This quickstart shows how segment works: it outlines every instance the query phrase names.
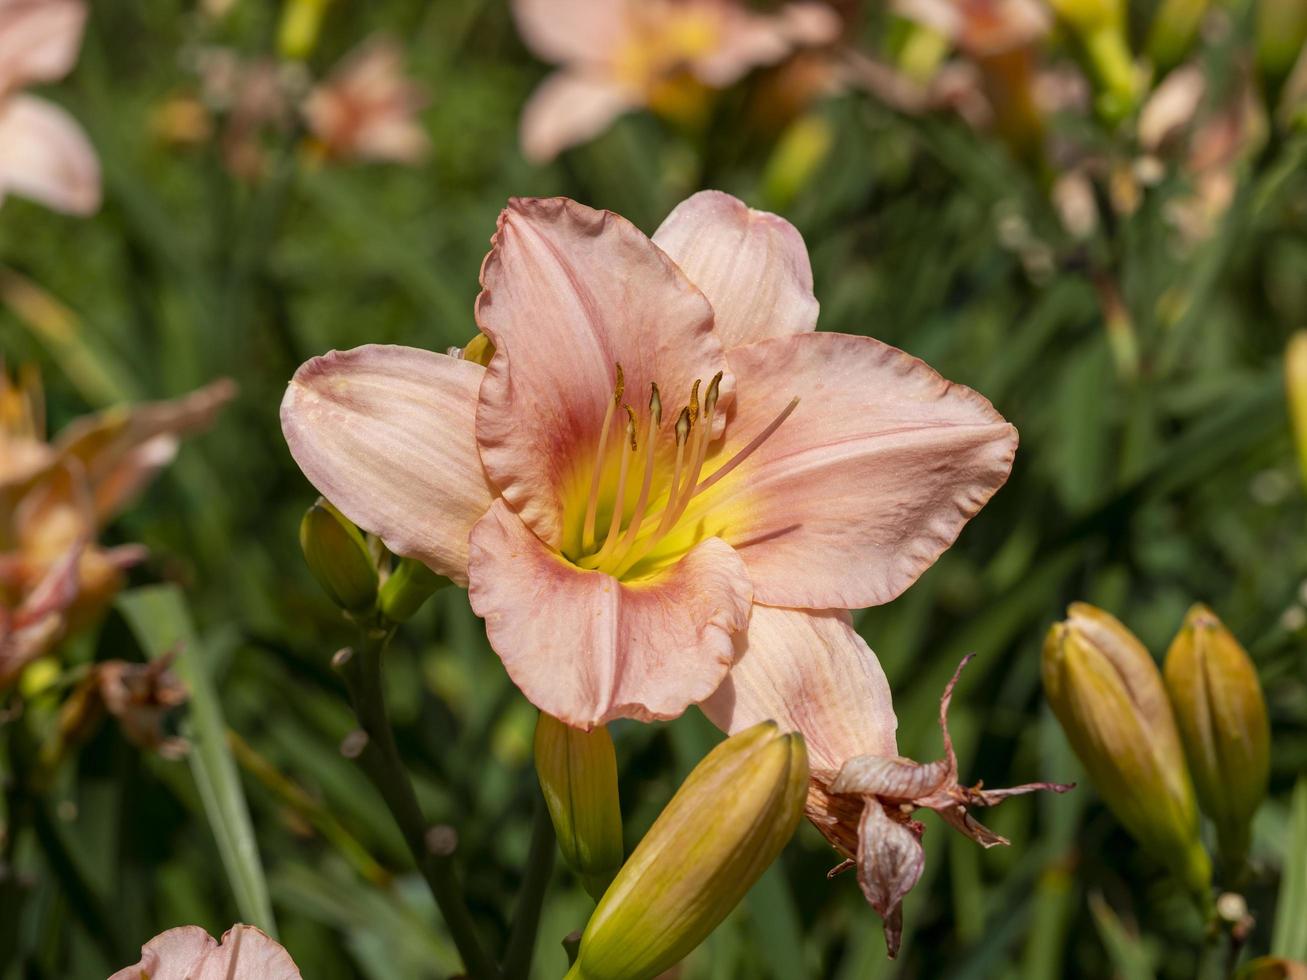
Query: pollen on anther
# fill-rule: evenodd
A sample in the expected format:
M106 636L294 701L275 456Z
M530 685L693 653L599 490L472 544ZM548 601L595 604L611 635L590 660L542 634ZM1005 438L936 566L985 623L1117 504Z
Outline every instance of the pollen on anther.
M697 420L699 412L699 402L698 395L701 384L701 379L697 379L693 382L689 404L689 418L692 425Z
M631 448L634 451L637 447L637 423L635 413L629 404L622 405L628 416L627 433Z
M688 408L682 408L677 420L676 427L676 441L678 445L682 444L687 440L691 426L691 416Z
M613 399L615 403L621 403L624 392L625 383L623 370L620 362L615 362L616 374L616 380Z
M653 423L655 428L661 425L662 410L660 393L656 383L651 383L650 412Z

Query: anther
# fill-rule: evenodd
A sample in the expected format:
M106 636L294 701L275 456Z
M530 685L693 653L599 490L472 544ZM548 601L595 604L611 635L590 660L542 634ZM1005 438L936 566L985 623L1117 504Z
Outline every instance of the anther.
M660 393L656 383L651 383L651 393L649 406L650 414L654 429L658 428L661 424L662 412Z
M699 412L699 405L698 394L701 383L701 379L696 379L693 383L689 403L690 421L692 425L697 420Z

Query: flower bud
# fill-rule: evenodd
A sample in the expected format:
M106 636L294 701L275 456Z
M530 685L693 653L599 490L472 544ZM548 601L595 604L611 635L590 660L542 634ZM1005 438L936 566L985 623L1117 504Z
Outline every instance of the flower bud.
M807 752L801 735L781 734L775 722L766 721L733 736L712 750L687 778L608 888L583 933L579 955L566 980L649 980L684 958L723 920L776 857L795 831L806 795L808 774Z
M1286 393L1300 470L1305 487L1307 487L1307 330L1297 331L1291 338L1285 352L1285 377Z
M534 744L537 773L564 859L579 876L589 893L598 900L621 865L623 856L622 821L619 803L616 759L612 741L607 729L601 726L587 732L571 727L542 711L537 724Z
M399 559L395 568L386 579L379 592L379 608L384 617L392 622L401 623L411 618L436 591L449 584L449 579L432 571L420 561L410 558Z
M1209 901L1210 861L1199 840L1196 802L1172 711L1160 674L1150 654L1130 631L1110 614L1084 603L1071 604L1066 621L1053 625L1044 645L1042 670L1046 696L1065 733L1103 799L1134 838L1160 859L1204 906Z
M1198 603L1189 610L1182 627L1169 648L1164 667L1165 682L1174 710L1200 805L1216 826L1221 853L1232 869L1240 868L1247 854L1252 816L1266 796L1269 768L1269 726L1266 709L1255 668L1235 637L1208 608Z
M282 57L292 60L301 61L307 59L316 46L329 0L285 0L278 32L278 49Z
M302 550L311 573L334 603L346 611L358 613L370 610L376 602L378 586L378 574L374 560L360 531L329 502L321 497L306 512L300 526L300 541Z

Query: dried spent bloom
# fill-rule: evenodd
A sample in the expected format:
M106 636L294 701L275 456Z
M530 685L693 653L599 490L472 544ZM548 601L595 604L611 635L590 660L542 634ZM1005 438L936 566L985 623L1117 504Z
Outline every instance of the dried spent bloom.
M534 740L535 764L541 788L551 816L560 850L569 866L580 876L587 890L598 900L622 864L624 853L616 758L612 740L606 727L597 727L587 733L569 726L542 712L538 720Z
M30 85L56 81L71 72L77 58L88 8L82 0L0 0L0 205L9 192L36 201L54 210L82 216L97 211L101 198L100 173L97 155L82 129L65 110L51 102L25 94L21 90Z
M727 88L755 67L777 63L797 48L829 43L837 37L842 26L835 11L821 2L795 2L771 16L754 13L738 0L514 0L513 9L521 36L537 56L563 67L544 81L524 108L521 124L522 144L527 157L543 163L567 148L595 137L623 113L639 107L652 107L671 115L683 115L706 89Z
M471 602L513 681L538 708L584 730L618 718L669 719L715 692L730 669L756 603L782 607L794 619L890 601L939 556L1009 474L1017 433L978 393L945 381L921 361L867 337L814 332L817 312L806 248L793 226L718 192L703 192L680 204L651 240L622 218L562 199L511 201L483 267L476 321L495 348L488 365L404 347L369 346L316 358L299 368L282 403L282 425L291 453L314 486L360 527L378 535L393 553L420 559L436 572L469 587Z
M1086 603L1072 603L1066 620L1051 627L1043 651L1043 683L1049 704L1101 796L1128 831L1201 901L1206 900L1211 876L1210 861L1199 839L1197 805L1171 706L1155 661L1135 636L1115 617Z
M186 702L189 693L170 669L173 657L169 656L147 663L138 663L115 660L97 663L65 703L60 712L60 730L63 741L72 745L89 737L106 714L115 719L127 741L144 750L158 753L165 758L180 758L188 749L184 739L167 736L164 731L164 719L167 713Z
M971 817L968 807L990 807L1010 797L1042 790L1065 792L1072 786L1043 782L996 790L959 785L956 755L947 726L947 713L958 677L970 658L963 659L941 697L939 714L945 758L924 765L898 755L889 686L874 653L853 629L846 613L832 612L804 623L782 616L780 611L757 606L749 643L741 646L741 659L723 687L702 707L710 719L725 731L740 731L763 717L775 718L782 728L804 733L813 766L806 807L808 818L846 860L833 873L856 867L858 882L869 904L883 917L888 955L896 957L902 934L902 902L924 871L923 825L911 816L917 809L931 809L953 827L986 848L1009 843ZM769 656L759 657L751 642L754 633L768 637Z
M566 980L651 980L684 958L728 915L791 839L801 816L809 769L802 735L781 733L774 722L762 722L718 744L693 770L628 859L599 902L582 935L579 954Z
M153 938L142 947L140 962L113 973L107 980L301 980L301 974L284 947L255 927L247 925L235 925L217 942L199 926L186 926L170 929Z
M26 665L50 649L66 632L75 631L100 614L121 585L123 570L143 558L144 550L132 544L103 550L94 543L108 521L126 508L177 452L181 435L205 428L236 390L230 381L219 381L176 400L116 408L75 420L53 440L47 440L40 388L33 374L16 386L0 368L0 502L0 690L10 685Z
M1267 794L1270 734L1266 708L1255 667L1238 641L1210 609L1199 603L1190 609L1167 654L1163 672L1200 806L1216 826L1222 855L1232 868L1239 868L1247 853L1252 818Z
M396 40L381 35L364 42L337 67L331 76L309 93L302 109L310 131L322 151L330 158L382 161L409 164L419 163L430 150L429 141L416 116L427 102L422 90L403 73L403 51Z

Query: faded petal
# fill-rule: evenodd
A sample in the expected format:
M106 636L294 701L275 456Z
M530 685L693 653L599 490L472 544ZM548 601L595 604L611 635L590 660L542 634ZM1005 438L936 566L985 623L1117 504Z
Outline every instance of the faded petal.
M469 599L475 612L485 620L487 635L514 682L537 707L571 725L586 729L621 716L647 721L678 716L689 704L703 700L721 684L733 658L732 637L748 624L752 591L742 563L728 545L716 539L704 540L675 565L651 579L627 584L599 572L579 570L546 547L500 498L471 534Z
M627 4L618 0L513 0L512 9L519 33L528 47L540 58L555 63L603 61L620 42L628 30Z
M55 210L76 215L87 215L97 210L101 200L99 163L94 150L80 126L65 110L50 102L24 95L16 95L0 101L0 201L9 192L28 198Z
M741 396L720 458L731 455L772 421L795 395L801 399L793 413L746 462L703 496L714 529L745 558L759 602L809 608L855 608L887 602L901 593L953 542L964 525L1006 480L1016 448L1016 431L976 391L947 382L920 360L870 338L813 332L761 342L728 353Z
M524 155L536 164L547 163L565 149L587 142L602 133L616 119L637 104L630 92L604 76L565 70L554 73L541 82L524 106L520 126L520 138Z
M888 953L891 959L897 955L902 935L902 901L919 880L924 869L925 857L917 832L908 825L890 818L882 804L873 799L867 801L860 821L857 866L858 881L869 904L882 916Z
M669 214L652 238L708 297L715 314L715 332L726 350L757 341L813 330L817 324L819 305L813 293L813 278L807 250L800 233L786 220L773 214L751 209L736 198L718 191L701 191L681 203Z
M111 976L108 980L301 980L301 974L284 947L253 926L235 925L225 933L220 943L216 943L203 929L193 926L175 928L161 934L142 947L142 958L136 965L122 969Z
M735 637L736 661L725 681L700 707L721 730L731 734L770 718L784 729L803 733L813 768L836 770L851 756L871 753L896 754L895 719L888 682L874 653L852 627L844 610L806 611L754 605L747 632Z
M416 558L461 585L467 582L467 537L472 526L490 506L493 495L482 470L473 431L478 391L485 369L472 362L408 347L370 345L343 352L334 351L303 364L290 384L281 407L282 429L292 454L311 483L355 524L378 535L398 555Z
M76 63L88 10L82 0L9 0L0 4L0 97L6 92L32 83L54 81L66 75Z
M638 413L648 401L651 383L658 383L665 406L687 398L694 379L706 381L727 364L712 330L712 310L705 298L652 242L624 218L563 199L514 199L503 213L482 273L483 291L477 300L477 321L497 351L486 370L477 411L477 437L487 474L512 507L545 544L558 549L562 538L564 494L583 509L605 414L615 391L617 364L624 370L626 396ZM722 385L722 405L728 404L733 389L729 377ZM669 458L673 445L665 438L661 450Z
M939 788L951 775L948 763L944 761L922 764L900 757L861 755L848 759L840 768L837 776L828 789L834 794L874 795L893 800L912 801L929 794Z

